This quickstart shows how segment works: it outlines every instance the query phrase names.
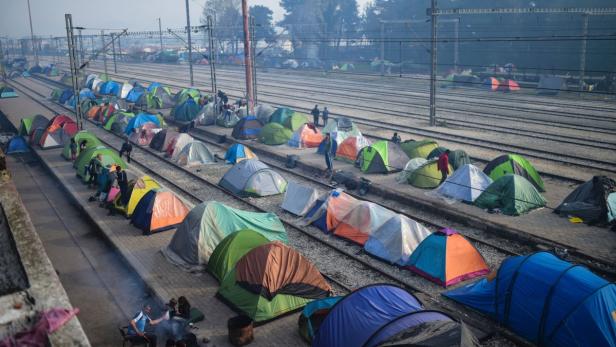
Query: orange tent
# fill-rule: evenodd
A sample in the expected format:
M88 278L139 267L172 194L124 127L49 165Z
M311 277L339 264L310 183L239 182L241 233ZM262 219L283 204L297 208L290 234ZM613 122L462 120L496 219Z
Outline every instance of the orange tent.
M313 124L303 124L298 130L294 132L291 138L288 142L288 146L303 148L317 148L324 138L320 130L316 128Z
M334 235L348 239L361 245L366 243L370 235L381 227L387 221L395 216L395 213L377 204L363 201L355 205L342 219L334 231Z
M178 224L182 222L190 209L173 193L169 191L151 190L143 196L137 205L131 218L131 223L142 230L144 234L148 235L155 232L174 228Z
M512 80L508 79L501 83L498 90L503 91L519 91L520 89L520 87L518 83Z
M484 81L483 85L493 91L497 91L499 88L500 84L499 80L493 77L489 77Z
M430 280L446 287L468 279L487 274L489 270L488 266L482 256L474 246L465 238L454 230L448 229L443 229L425 238L413 252L409 260L409 269Z
M370 141L363 137L364 136L358 135L360 136L352 136L347 138L337 147L336 154L336 158L346 160L355 161L361 149L370 145Z
M100 114L102 114L103 105L96 105L94 106L93 106L88 110L87 115L88 119L95 121L100 121Z

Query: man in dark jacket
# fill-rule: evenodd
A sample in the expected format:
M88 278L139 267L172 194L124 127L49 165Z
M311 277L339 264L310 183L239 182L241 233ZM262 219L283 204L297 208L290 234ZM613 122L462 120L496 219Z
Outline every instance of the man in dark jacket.
M120 189L121 199L122 204L125 206L127 205L129 200L128 191L128 181L126 173L119 165L116 167L117 183Z
M130 142L128 136L125 141L122 145L120 150L119 153L120 158L124 155L122 154L126 154L127 162L130 163L131 161L131 153L133 148L131 143Z
M319 105L315 105L315 106L311 111L311 113L313 117L313 122L315 126L318 126L319 122L320 109L319 111L318 106Z
M329 112L327 108L328 107L324 107L323 112L322 110L323 126L326 126L328 121L329 116Z

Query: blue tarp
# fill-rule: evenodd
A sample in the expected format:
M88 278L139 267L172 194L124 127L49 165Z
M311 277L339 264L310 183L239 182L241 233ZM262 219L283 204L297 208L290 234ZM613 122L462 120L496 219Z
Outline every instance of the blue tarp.
M530 255L511 257L503 261L495 278L491 280L484 279L442 294L454 300L487 314L519 335L538 345L551 346L616 346L616 284L606 281L585 268L565 261L548 252L539 252Z
M107 95L112 95L119 96L122 86L120 83L113 81L107 81L102 83L99 90L100 90L100 94Z
M126 98L126 101L134 103L138 101L141 96L145 93L145 89L144 89L141 87L135 86L128 94Z
M58 103L63 104L67 102L73 95L73 91L70 89L65 89L60 96L58 100Z
M129 135L132 133L133 129L141 127L144 124L148 122L152 122L156 124L161 128L160 120L156 115L144 113L140 113L136 116L131 118L125 129L125 134Z
M20 153L28 152L29 150L28 144L24 137L20 136L14 136L8 141L6 152L7 154Z
M355 291L348 295L333 306L331 310L322 323L313 340L313 346L326 347L351 346L365 346L378 331L386 327L397 319L416 311L422 310L422 306L419 300L409 292L401 288L385 284L377 284L368 286Z

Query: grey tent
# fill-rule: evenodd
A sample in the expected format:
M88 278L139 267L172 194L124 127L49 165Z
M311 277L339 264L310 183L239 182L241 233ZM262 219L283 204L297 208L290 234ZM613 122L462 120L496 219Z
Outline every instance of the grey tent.
M265 196L281 194L285 192L287 186L287 182L282 176L262 162L257 159L248 159L235 164L232 168L228 170L219 182L220 186L239 196Z
M167 129L163 129L155 134L152 140L149 145L153 149L159 151L165 151L174 138L180 134L178 132L173 130Z
M209 103L205 105L204 105L197 116L198 123L202 125L214 125L216 122L216 107L214 103Z
M436 189L436 194L449 198L471 203L475 201L483 191L487 189L492 184L493 180L474 165L468 164L461 167L446 179L447 180Z
M353 128L353 123L349 118L345 117L342 117L337 119L337 126L339 131L351 131Z
M43 128L43 129L47 128L48 125L50 120L44 116L38 114L36 115L35 115L32 121L32 123L30 127L31 131L30 134L35 130L39 128Z
M594 176L592 179L584 183L579 186L565 198L563 202L554 210L555 213L566 216L575 216L581 218L587 224L608 223L608 215L610 211L613 216L616 211L616 206L611 206L608 201L608 196L616 191L616 181L605 176Z
M216 124L222 127L228 128L232 128L238 123L240 119L235 113L230 110L227 110L218 116L216 120Z
M291 181L289 182L281 208L289 212L298 216L304 216L319 198L319 194L316 189L296 183Z
M204 164L211 164L216 162L214 155L210 151L206 145L206 144L200 141L194 141L185 145L181 151L177 158L177 164L184 166L196 166Z
M259 104L255 109L255 114L257 118L258 119L264 124L268 123L271 116L276 110L275 108L270 105L266 104Z
M566 90L566 85L562 77L548 76L542 76L539 82L537 89L537 95L556 95L562 90Z

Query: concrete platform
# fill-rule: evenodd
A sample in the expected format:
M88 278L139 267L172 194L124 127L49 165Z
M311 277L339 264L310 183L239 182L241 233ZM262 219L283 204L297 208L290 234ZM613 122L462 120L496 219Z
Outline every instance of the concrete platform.
M220 284L209 274L189 274L170 264L159 250L168 244L175 230L167 231L144 237L139 230L129 225L127 219L121 216L107 216L107 211L87 201L92 192L76 176L71 164L60 156L61 149L42 150L35 148L43 163L66 192L66 197L75 203L125 259L130 266L144 281L160 303L165 302L172 297L186 296L194 307L200 308L205 314L205 321L195 325L200 329L193 331L200 337L208 337L212 341L209 345L228 346L226 321L237 314L214 296ZM299 345L303 343L297 331L297 313L276 320L255 329L255 341L250 345L261 346L288 346ZM50 112L26 97L0 102L0 109L12 123L18 125L22 117L38 113L49 117L53 116ZM129 169L139 175L139 171L129 165Z

